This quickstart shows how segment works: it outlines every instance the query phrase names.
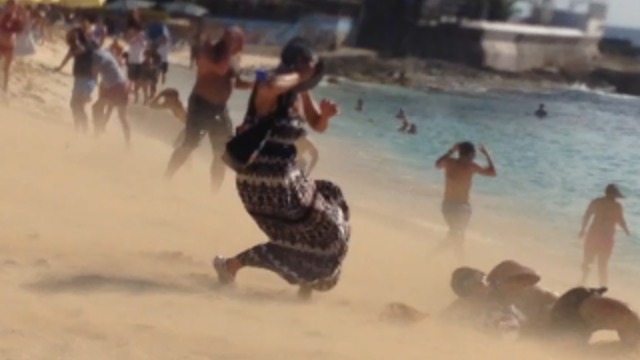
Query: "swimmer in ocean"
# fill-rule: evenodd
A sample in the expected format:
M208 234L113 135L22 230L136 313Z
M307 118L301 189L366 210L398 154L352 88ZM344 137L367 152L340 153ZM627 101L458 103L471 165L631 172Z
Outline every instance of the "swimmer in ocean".
M364 109L364 102L360 97L357 101L357 104L355 110L358 112L362 112Z
M548 114L545 108L545 106L544 104L540 104L538 109L536 110L535 115L537 117L540 119L546 118Z

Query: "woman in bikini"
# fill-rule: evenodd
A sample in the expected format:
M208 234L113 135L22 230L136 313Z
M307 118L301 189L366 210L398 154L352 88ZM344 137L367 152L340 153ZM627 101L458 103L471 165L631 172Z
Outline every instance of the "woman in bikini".
M5 5L4 9L0 13L0 57L4 62L3 70L4 76L3 89L5 93L8 91L8 87L10 76L10 71L13 61L16 42L16 35L22 31L25 25L26 15L24 8L17 5L15 0L8 0Z

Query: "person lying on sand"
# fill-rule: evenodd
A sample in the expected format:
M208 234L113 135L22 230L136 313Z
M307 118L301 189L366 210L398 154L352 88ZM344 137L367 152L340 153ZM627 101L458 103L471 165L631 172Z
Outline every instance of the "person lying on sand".
M181 123L186 123L187 113L184 105L181 101L179 95L179 91L173 87L164 89L148 102L148 106L153 109L164 109L169 110Z
M165 88L147 104L150 108L159 110L164 109L169 110L174 116L178 120L183 123L186 123L187 119L187 112L184 105L180 99L178 90L173 88ZM174 150L180 147L184 141L186 133L186 129L182 130L174 143Z
M462 261L464 257L464 243L466 230L472 213L469 199L473 179L475 175L494 177L498 175L492 159L488 151L483 145L479 150L487 160L487 166L481 166L475 162L476 148L471 142L462 142L455 145L435 162L436 168L445 171L445 185L444 198L442 204L442 212L449 229L448 237L437 246L433 254L436 254L447 248L453 247L458 260ZM456 153L458 154L457 158L451 157Z
M640 343L640 318L629 306L618 300L603 296L607 288L591 289L580 287L571 289L560 296L539 286L540 277L535 271L509 259L499 264L482 279L479 272L472 281L459 276L456 280L456 269L452 277L452 287L459 298L447 311L461 319L470 316L469 311L474 309L477 305L484 306L482 302L478 303L479 297L469 296L468 287L478 287L490 295L486 299L493 299L503 305L512 307L519 315L518 333L520 337L529 337L547 341L552 340L572 340L578 345L588 343L593 333L602 330L613 330L618 332L621 342L632 346Z
M452 274L451 287L458 298L439 315L442 320L469 324L485 332L489 329L493 329L493 333L503 334L516 333L519 338L529 338L544 341L559 341L573 343L579 347L588 344L593 333L602 330L612 330L617 332L622 345L632 347L640 345L640 318L628 305L616 299L604 296L607 288L593 289L579 287L571 289L560 296L537 285L540 278L533 270L508 259L497 265L488 275L479 270L466 267L457 268ZM387 306L382 313L385 319L406 322L416 322L428 317L426 313L400 303L392 303Z
M6 94L9 88L10 72L13 61L16 44L16 38L18 33L22 32L26 24L27 18L26 10L21 6L17 5L16 0L8 0L3 8L0 12L0 57L3 61L3 73L4 77L3 84L3 90Z
M620 226L628 236L630 233L625 220L623 207L617 200L624 197L618 188L615 184L610 184L606 186L604 196L592 200L584 214L579 237L584 239L584 252L582 268L582 275L581 284L585 285L587 281L592 263L597 259L600 286L607 286L608 280L608 264L614 249L616 228Z
M98 99L92 107L94 126L96 135L103 133L113 110L116 109L123 131L126 146L130 147L130 128L127 117L128 97L128 81L124 72L110 51L103 49L93 51L92 63L93 71L101 77Z

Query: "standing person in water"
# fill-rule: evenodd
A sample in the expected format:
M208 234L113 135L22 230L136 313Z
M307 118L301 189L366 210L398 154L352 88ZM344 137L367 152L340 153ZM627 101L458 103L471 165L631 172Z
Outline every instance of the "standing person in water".
M582 267L582 285L587 282L591 264L597 259L599 275L600 286L607 286L608 280L608 263L613 251L616 227L620 226L628 236L630 232L625 221L623 207L616 199L625 198L615 184L609 184L605 189L605 196L597 198L591 201L583 217L582 226L580 233L580 237L585 239L584 248L584 255Z
M14 59L17 35L23 31L26 25L27 19L26 10L17 4L15 0L8 0L3 8L0 12L0 59L3 60L3 90L6 94L8 92L11 68Z
M476 152L475 146L470 142L462 142L455 145L435 162L435 167L445 171L445 186L444 199L442 205L442 212L449 229L448 237L436 249L436 253L446 248L454 247L455 253L460 262L464 257L464 246L465 234L472 212L469 199L474 175L478 174L484 176L493 177L497 176L496 168L487 149L483 145L479 149L486 159L488 164L483 167L475 162ZM452 157L457 153L457 158Z
M339 187L328 180L311 180L296 165L296 143L305 136L304 121L315 131L323 132L328 128L330 120L339 113L337 105L329 100L323 100L317 105L310 91L321 81L323 73L322 64L307 42L301 39L292 39L282 51L280 64L274 75L258 80L250 98L244 127L227 146L226 160L237 172L236 184L241 199L247 211L267 237L268 242L252 247L231 258L216 257L213 264L221 283L226 284L233 282L238 271L245 267L261 268L275 272L291 284L299 286L299 297L309 298L313 291L328 291L338 284L342 263L347 253L350 234L349 209Z
M209 41L204 44L197 61L197 70L196 81L190 97L188 101L185 139L182 145L173 152L166 170L165 176L170 179L185 162L198 145L205 133L208 135L213 152L213 161L210 169L212 189L216 192L224 182L225 166L222 158L225 143L233 136L233 125L228 113L227 104L234 88L239 89L249 89L253 85L240 79L238 70L234 63L238 61L243 48L244 38L241 28L227 28L222 37L217 43L213 44Z
M356 108L354 109L358 112L360 112L364 111L364 103L363 99L359 98L357 101Z

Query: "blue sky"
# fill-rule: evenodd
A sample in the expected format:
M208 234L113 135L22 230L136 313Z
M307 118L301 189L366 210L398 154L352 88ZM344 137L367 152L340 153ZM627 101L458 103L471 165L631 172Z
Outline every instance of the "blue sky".
M640 28L640 0L605 0L604 2L608 3L609 7L607 21L608 25L616 25L620 26ZM555 0L558 7L566 7L572 0Z

